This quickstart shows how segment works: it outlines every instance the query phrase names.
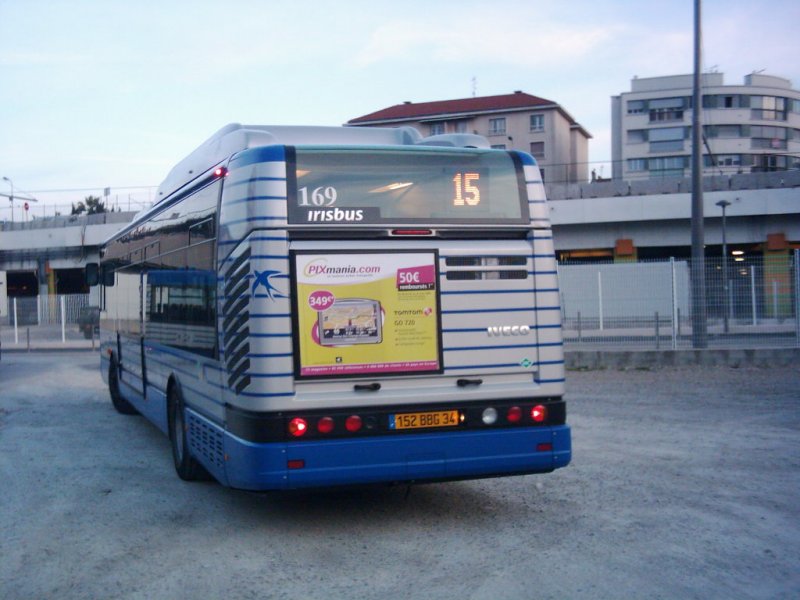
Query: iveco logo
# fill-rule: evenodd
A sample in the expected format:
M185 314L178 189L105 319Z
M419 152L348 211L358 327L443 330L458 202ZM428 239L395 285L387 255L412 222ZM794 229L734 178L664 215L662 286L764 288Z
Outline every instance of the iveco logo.
M530 334L530 327L526 325L520 326L491 326L487 328L487 334L490 336L524 336Z

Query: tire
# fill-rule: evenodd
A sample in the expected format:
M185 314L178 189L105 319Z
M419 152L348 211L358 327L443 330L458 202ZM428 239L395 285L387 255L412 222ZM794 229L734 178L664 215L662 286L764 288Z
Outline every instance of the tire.
M119 385L119 371L116 359L112 357L109 368L108 378L110 395L112 404L118 413L126 415L135 415L139 413L134 406L122 397Z
M189 481L208 480L210 477L204 468L190 453L186 433L188 428L185 419L185 407L180 387L176 384L172 384L168 393L168 426L173 460L176 472L182 480Z

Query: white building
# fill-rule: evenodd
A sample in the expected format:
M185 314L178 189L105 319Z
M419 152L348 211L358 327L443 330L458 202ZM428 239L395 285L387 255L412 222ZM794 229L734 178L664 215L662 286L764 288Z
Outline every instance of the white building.
M703 159L704 175L714 175L785 170L800 168L800 91L793 89L788 79L756 73L745 76L743 85L724 85L723 73L702 74L703 111L702 116L704 138ZM692 97L693 75L670 76L632 79L630 91L611 98L613 179L638 179L689 175L691 150Z

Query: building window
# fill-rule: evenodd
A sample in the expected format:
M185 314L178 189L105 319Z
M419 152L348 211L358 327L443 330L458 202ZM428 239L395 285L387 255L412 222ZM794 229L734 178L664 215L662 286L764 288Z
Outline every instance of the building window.
M643 143L648 141L648 137L647 130L641 129L635 130L627 130L627 143Z
M632 172L643 171L647 170L647 160L643 158L636 158L634 159L628 159L627 164L627 170Z
M493 149L505 150L506 149L506 145L504 144L495 144L491 145L492 150Z
M530 131L535 132L544 131L544 114L534 114L530 116Z
M461 133L459 134L467 133L467 120L460 120L462 121L457 121L453 123L453 129L455 133Z
M506 134L506 120L503 116L503 118L489 118L489 135Z
M530 151L531 155L538 160L541 160L545 158L545 142L532 142L530 145Z
M649 130L648 135L650 142L650 152L663 152L667 151L671 152L683 150L684 142L686 135L686 128L682 127L671 127L667 128L655 128Z
M650 122L655 122L683 120L684 108L686 104L685 100L681 96L676 98L669 98L650 100L649 105L649 118Z
M768 149L787 149L787 139L789 136L789 130L783 127L765 126L750 126L751 148Z
M781 97L765 96L752 96L751 107L752 107L751 116L753 119L764 120L776 120L783 121L787 120L786 99Z
M710 126L705 126L704 131L705 135L710 138L735 138L742 137L742 127L739 125L712 125Z
M742 155L736 154L724 154L722 155L717 155L711 156L707 155L703 155L704 167L740 167L742 164Z
M643 100L631 100L627 102L627 114L631 115L634 114L643 114L646 109L646 102Z
M440 135L445 133L445 129L444 122L440 122L436 123L430 123L430 135Z
M672 157L662 157L649 159L649 168L651 177L675 177L684 175L684 169L686 162L686 157L682 156L674 156Z

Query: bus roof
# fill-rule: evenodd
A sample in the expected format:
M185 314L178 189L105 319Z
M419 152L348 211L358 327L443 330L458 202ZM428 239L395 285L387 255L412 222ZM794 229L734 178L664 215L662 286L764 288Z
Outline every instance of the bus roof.
M417 145L432 146L489 148L487 140L481 136L469 134L448 134L424 137L414 128L409 126L388 128L368 127L277 126L261 125L244 125L232 122L218 131L174 167L158 188L156 203L163 199L234 154L245 149L279 144L284 145L333 145L412 146Z

